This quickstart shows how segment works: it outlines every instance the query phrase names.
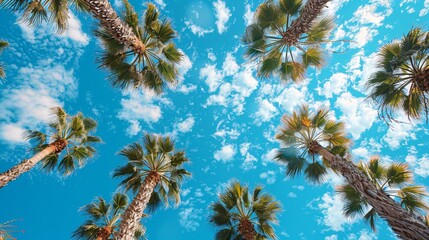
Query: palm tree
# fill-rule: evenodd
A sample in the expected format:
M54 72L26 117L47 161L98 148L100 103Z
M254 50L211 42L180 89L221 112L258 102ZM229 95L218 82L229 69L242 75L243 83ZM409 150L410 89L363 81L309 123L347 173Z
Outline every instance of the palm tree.
M306 70L310 66L314 66L320 69L324 64L324 53L321 44L327 42L329 34L334 25L332 17L317 18L320 14L322 9L329 0L308 0L304 7L301 0L278 0L280 1L267 0L259 6L255 14L254 23L247 27L244 41L247 45L246 56L253 60L258 61L258 76L265 77L277 76L284 82L291 80L298 82L304 79Z
M126 191L131 190L136 193L132 202L124 212L116 238L120 240L131 240L139 224L144 210L148 207L148 211L153 211L162 202L168 205L169 199L173 200L177 205L180 201L180 184L185 177L191 174L181 167L182 165L190 161L185 156L185 151L174 151L174 142L168 137L163 137L149 134L145 134L143 146L138 143L134 143L126 147L120 151L120 155L125 156L128 162L125 166L116 169L113 176L124 178L120 185L124 187Z
M322 157L326 163L333 171L342 175L346 180L374 210L379 216L387 221L396 235L403 239L429 239L429 229L424 222L416 217L388 196L385 192L381 190L352 162L342 157L348 144L344 131L343 123L327 120L329 116L324 114L326 110L318 110L314 113L309 111L307 106L303 106L298 113L294 112L290 115L284 115L282 119L284 124L275 138L280 140L283 148L277 153L277 159L288 164L287 169L287 173L292 176L305 169L299 165L305 165L305 160L301 160L310 156L318 155ZM305 172L315 172L316 174L306 174L312 176L319 176L318 171L306 168ZM333 126L326 129L328 125ZM335 151L339 153L334 155Z
M424 186L412 185L413 181L413 175L406 164L396 163L392 163L385 167L380 161L378 157L372 157L368 163L360 162L357 166L379 190L385 192L388 196L397 200L404 209L414 214L423 215L425 211L429 210L429 206L423 202L423 197L427 196ZM349 184L345 184L337 187L337 191L343 199L345 204L343 210L344 214L348 217L361 216L368 222L373 230L376 231L375 221L377 216L376 212L358 192Z
M215 239L220 240L230 240L237 239L252 240L273 239L277 239L271 224L278 224L277 215L281 210L280 203L274 199L272 195L265 193L261 193L263 188L258 185L251 194L247 186L243 186L237 181L232 181L225 191L219 195L220 201L212 204L211 207L213 213L210 217L210 222L221 229L217 233Z
M286 174L292 178L301 173L304 172L306 179L314 183L319 183L323 182L326 175L329 164L325 159L319 160L315 151L307 151L312 142L316 141L324 145L328 149L339 153L343 153L346 147L350 144L350 140L346 138L345 127L343 123L328 119L329 115L329 110L325 108L318 109L315 114L311 113L307 105L303 105L298 112L293 112L292 116L284 115L281 121L286 125L280 131L276 138L282 141L286 147L280 149L275 156L276 159L287 164L286 169Z
M378 66L380 70L373 74L367 83L367 87L371 89L368 98L378 105L379 111L379 116L387 122L396 121L394 115L399 110L404 111L409 119L419 119L423 113L428 119L429 105L429 32L425 32L418 28L412 28L400 41L396 41L385 45L380 49Z
M41 161L42 168L48 171L51 171L57 168L59 172L65 175L71 174L76 168L84 165L86 159L92 157L96 150L90 145L97 142L101 142L100 138L88 134L95 129L97 124L94 120L84 117L81 112L73 116L69 116L61 107L56 107L52 109L54 120L48 124L51 132L50 139L50 143L47 143L48 137L46 134L38 131L27 131L26 138L37 145L32 149L35 155L29 159L23 161L0 175L0 188L4 187L6 184L15 179L23 173L28 171ZM60 155L62 157L59 162Z
M112 200L112 204L108 204L101 196L95 201L81 208L91 219L86 221L83 225L79 226L77 230L73 232L73 238L77 239L96 240L108 240L113 238L119 227L118 223L128 204L128 198L125 194L119 193L115 193ZM143 237L145 230L141 224L135 233L134 239L144 239Z
M161 93L167 84L175 84L179 75L177 65L182 60L182 53L176 47L172 40L176 37L176 33L172 27L170 19L159 19L159 13L154 4L147 4L147 8L144 14L142 25L140 22L139 17L127 0L123 0L125 7L125 11L123 21L119 18L106 0L86 0L94 16L100 20L100 26L96 33L103 43L104 50L99 59L100 67L108 69L110 72L108 79L115 87L123 88L134 87L143 87L152 89L157 93Z
M5 48L9 45L8 44L6 41L0 40L0 55L1 53L4 49ZM0 78L5 78L6 76L5 72L1 64L0 67Z

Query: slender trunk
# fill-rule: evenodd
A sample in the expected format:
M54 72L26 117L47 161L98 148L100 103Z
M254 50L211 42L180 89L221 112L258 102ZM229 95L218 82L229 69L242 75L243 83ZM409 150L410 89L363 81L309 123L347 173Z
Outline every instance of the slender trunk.
M137 194L122 216L122 220L120 224L119 230L116 237L117 240L133 240L135 232L139 227L139 223L142 217L144 209L145 209L156 186L161 178L160 174L154 171L147 176L139 190Z
M11 181L15 180L18 177L23 173L28 171L44 158L51 154L61 152L67 145L67 141L62 139L58 139L50 144L44 149L35 155L31 159L24 160L17 165L8 170L0 175L0 189L6 185Z
M110 4L108 0L84 0L85 4L87 5L91 12L94 18L98 19L105 30L110 33L112 37L121 43L130 48L135 52L144 52L146 48L142 41L136 36L129 25L120 19Z
M238 230L241 236L244 240L255 240L257 235L256 231L255 231L253 223L248 219L246 218L239 220Z
M323 8L327 2L332 0L308 0L306 4L301 11L300 16L292 22L291 26L288 28L283 37L289 45L293 45L297 43L301 35L307 32L311 27L313 22L320 14Z
M358 169L353 163L337 155L335 156L325 148L321 146L318 142L313 141L310 148L329 161L331 168L341 173L356 191L360 193L370 205L374 208L378 215L386 220L396 235L402 239L419 240L429 239L429 228L412 214L404 209L396 202L385 193L377 188L368 178L365 174Z

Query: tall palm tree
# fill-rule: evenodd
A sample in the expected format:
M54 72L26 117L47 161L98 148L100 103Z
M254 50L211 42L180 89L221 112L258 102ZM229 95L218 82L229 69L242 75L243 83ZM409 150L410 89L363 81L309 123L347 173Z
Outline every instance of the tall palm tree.
M309 66L322 67L324 63L324 53L321 44L326 43L330 32L334 26L332 17L318 18L322 9L329 0L308 0L304 7L301 0L267 0L259 6L255 14L254 23L247 27L244 41L247 45L246 55L252 60L258 61L258 76L265 77L277 76L283 81L287 81L291 80L298 82L304 79L306 70Z
M134 143L126 147L120 151L120 155L126 157L127 161L126 165L115 170L113 176L124 178L120 183L127 190L131 190L136 193L135 197L124 213L120 224L120 228L115 238L121 240L131 240L139 224L144 210L148 207L148 211L153 211L162 202L168 205L169 199L173 200L177 205L180 201L180 185L184 177L192 175L181 166L189 161L185 156L185 151L175 151L174 144L170 138L147 134L145 134L143 146L138 143Z
M177 65L181 60L183 55L176 47L172 40L176 37L176 33L172 27L171 21L165 18L160 20L158 9L152 4L148 4L141 24L139 17L127 0L123 0L125 8L125 12L122 20L118 17L110 5L107 0L84 0L86 1L94 16L100 20L100 26L96 33L103 43L104 50L99 59L100 67L108 69L110 72L108 79L115 87L123 88L134 87L143 87L155 90L156 93L161 93L167 84L174 85L177 81L179 75Z
M342 175L346 180L362 197L367 203L373 207L375 212L382 218L386 220L396 235L403 239L429 239L429 229L424 222L416 217L388 196L385 192L381 190L352 162L342 157L347 141L345 138L343 123L327 120L329 117L327 114L322 118L324 110L319 110L314 113L309 111L307 106L303 106L298 113L294 112L290 115L284 115L282 119L284 124L275 138L280 139L282 147L276 158L280 161L288 163L287 172L290 176L304 170L298 165L306 163L301 159L309 156L320 155L329 167L337 173ZM335 131L326 131L326 125L332 125ZM339 154L334 154L337 150ZM311 171L307 169L304 171Z
M318 109L315 113L311 113L307 105L303 105L297 112L293 112L292 116L286 115L283 116L282 121L285 125L275 137L283 142L285 147L280 149L275 156L276 159L287 164L286 169L286 174L292 178L301 173L304 172L306 179L314 183L321 183L326 175L329 164L325 159L320 160L317 156L318 153L314 151L307 151L312 141L316 141L324 145L328 149L339 153L343 153L346 147L350 144L350 140L346 136L344 123L328 119L329 115L329 110L325 108Z
M0 40L0 55L1 53L4 49L5 48L9 45L8 44L6 41ZM0 63L0 78L5 78L6 76L3 66Z
M77 239L96 240L108 240L113 238L119 227L119 221L128 204L128 198L125 194L119 193L115 193L112 199L112 203L108 204L102 197L98 197L97 200L81 208L91 219L86 221L83 225L79 226L77 230L73 232L73 238ZM143 239L143 237L145 230L141 224L135 233L134 239Z
M396 163L392 163L387 166L383 165L378 157L372 157L368 163L360 162L357 166L379 190L385 192L388 196L397 200L403 208L412 213L421 216L429 209L429 206L423 201L423 197L428 196L424 186L413 185L413 175L406 164ZM375 222L377 217L375 209L371 207L365 199L349 184L345 184L337 187L337 191L345 202L343 212L347 217L362 216L369 223L374 232L376 230Z
M211 207L213 213L210 217L210 222L220 228L216 235L215 239L220 240L228 240L239 239L250 240L277 239L276 235L271 225L278 223L277 214L282 210L279 202L275 200L273 196L267 193L262 193L262 186L256 186L252 193L247 186L243 186L237 181L232 181L225 191L219 195L220 201L212 204Z
M47 134L37 131L27 131L26 138L37 145L32 149L36 154L29 159L23 161L0 175L0 188L4 187L6 184L15 179L23 173L28 171L41 161L42 168L48 171L52 171L55 167L61 173L65 175L71 174L76 168L84 165L86 159L92 157L96 151L90 144L101 142L100 138L88 134L96 129L97 124L93 119L87 118L80 113L73 116L68 115L61 107L56 107L52 109L54 117L53 121L49 123L50 133L49 139ZM62 157L60 161L58 159ZM51 142L47 143L48 140Z
M419 119L423 113L428 119L429 107L429 32L425 32L419 28L413 28L399 41L395 41L385 45L380 49L378 66L380 70L373 74L367 83L367 87L371 89L368 98L378 105L380 117L388 122L396 121L394 114L399 110L404 111L409 119Z

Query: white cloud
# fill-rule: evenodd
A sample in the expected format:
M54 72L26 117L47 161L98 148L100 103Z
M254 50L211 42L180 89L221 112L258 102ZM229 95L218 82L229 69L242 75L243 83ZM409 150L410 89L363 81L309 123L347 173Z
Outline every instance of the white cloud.
M347 131L352 134L354 139L359 139L361 134L365 131L371 128L372 125L376 119L378 114L377 110L371 108L364 98L353 97L350 92L345 92L338 98L335 104L343 113L340 120L345 122Z
M121 99L121 105L122 107L118 114L118 118L122 120L128 121L130 124L126 131L128 135L133 136L137 135L142 129L141 120L148 124L154 123L159 121L162 117L162 111L160 105L163 104L171 104L168 99L157 95L153 90L147 89L139 89L134 91L126 91L122 94L125 96Z
M421 17L427 15L429 12L429 0L425 0L424 4L424 8L422 9L421 10L419 13L420 18Z
M270 150L262 156L262 164L263 166L267 166L268 161L269 162L273 162L274 160L274 158L278 150L279 149L272 149Z
M194 126L195 121L193 116L189 116L186 120L177 124L177 130L180 132L184 133L189 132L191 131L193 126Z
M224 2L221 0L217 0L217 1L213 3L214 9L215 7L216 24L219 34L221 34L227 30L227 27L225 26L231 16L231 12L230 9L227 8L225 2Z
M325 82L319 94L323 95L327 98L332 98L333 94L337 95L347 90L347 81L348 77L346 74L342 73L335 73L330 77L328 81Z
M284 110L289 113L291 113L296 107L301 105L307 101L305 99L307 91L307 87L302 85L303 86L292 86L288 88L286 88L279 93L278 96L274 97L273 102L280 104L282 106L282 110Z
M337 234L336 236L335 234L330 236L325 237L325 240L338 240Z
M164 9L166 6L165 2L162 0L155 0L153 1L161 7L161 9Z
M234 56L233 56L231 52L228 52L225 61L223 62L222 69L225 77L226 76L231 76L237 73L240 68L237 63Z
M83 33L81 27L81 23L77 17L71 12L69 12L68 27L68 29L61 35L63 36L71 39L75 41L80 43L85 46L89 43L89 38L87 34Z
M411 146L405 159L405 160L413 170L414 173L423 177L425 177L429 176L429 154L425 154L420 158L419 158L414 154L417 154L416 148L413 146Z
M251 170L252 169L256 169L255 162L256 164L257 160L256 157L255 157L249 153L246 153L245 156L245 158L241 166L241 168L245 171ZM241 149L240 150L241 152Z
M190 29L193 34L199 36L197 37L201 37L205 35L206 34L210 33L214 31L213 29L205 29L195 24L191 21L184 21L185 25Z
M258 125L262 124L261 123L270 121L272 118L278 114L278 111L276 107L266 99L264 99L259 101L259 108L254 117L255 117L255 123Z
M260 176L261 179L266 179L267 184L272 184L276 182L276 175L274 171L269 170L269 171L261 173Z
M318 208L319 208L323 215L323 219L320 219L320 223L328 227L334 231L344 231L345 226L353 224L357 220L350 219L344 216L342 212L343 205L343 201L339 195L337 194L333 196L329 193L325 193L321 199L321 203L318 204Z
M180 224L185 230L190 231L196 231L199 226L200 226L200 222L202 218L203 214L203 210L201 209L197 209L193 207L188 207L190 208L185 208L179 212L179 222Z
M250 4L246 4L245 6L246 10L245 14L243 16L244 22L245 20L245 25L248 26L253 23L254 14L255 13L251 11L251 6Z
M402 122L403 123L397 122L392 122L385 135L383 139L388 145L392 150L399 148L402 142L406 144L408 140L415 140L416 138L416 131L420 130L414 125L409 123L408 124L408 119L403 112L400 112L395 119Z
M205 80L205 82L209 88L209 92L213 92L216 91L220 84L221 84L223 76L221 71L217 70L215 65L206 64L205 67L200 70L199 78Z
M243 114L245 99L249 97L258 86L258 81L253 76L252 69L247 65L240 67L236 62L235 58L232 53L228 53L223 64L222 70L218 70L214 65L207 65L202 69L200 71L200 78L204 79L209 88L210 93L214 91L220 86L218 94L210 95L206 102L205 106L218 105L226 107L233 107L232 110L239 115ZM230 76L232 77L232 82L222 83L224 79Z
M393 11L390 5L390 1L370 1L370 4L365 5L361 5L353 14L353 18L348 21L346 21L345 25L348 29L346 36L354 40L351 42L350 47L355 48L361 48L371 41L378 33L377 29L383 25L383 22L386 17L390 16Z
M235 147L231 144L226 144L228 145L223 145L221 149L216 151L214 154L214 158L218 161L228 162L229 161L233 160L234 157L236 153L236 151Z
M25 142L22 135L24 129L37 130L51 119L51 114L50 110L52 107L63 106L63 100L74 98L77 94L77 83L73 75L73 70L67 70L61 65L50 64L48 61L46 65L24 67L18 70L18 74L14 79L15 84L8 88L4 88L1 92L2 99L0 101L0 128L2 131L2 136L3 140L10 141L14 143L21 143Z
M192 67L193 64L188 56L183 51L179 50L183 55L183 57L180 62L179 62L177 67L179 72L180 76L178 80L181 82L184 80L184 77L187 73Z
M293 192L289 192L287 196L290 198L297 198L297 195Z

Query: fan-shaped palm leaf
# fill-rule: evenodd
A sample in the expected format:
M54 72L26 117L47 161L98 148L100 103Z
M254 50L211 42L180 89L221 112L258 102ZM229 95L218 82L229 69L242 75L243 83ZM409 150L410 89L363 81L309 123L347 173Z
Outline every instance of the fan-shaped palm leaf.
M373 74L367 83L367 86L370 90L369 98L379 107L379 116L387 122L397 121L395 116L399 110L404 111L409 119L419 119L423 113L428 118L429 108L429 47L427 43L428 38L428 32L424 32L419 28L414 28L399 41L384 45L380 50L378 66L380 70Z
M345 137L344 124L329 119L329 110L321 108L314 112L310 112L309 107L305 105L291 115L284 115L282 121L284 125L276 136L282 143L282 147L276 154L275 159L286 164L286 175L293 177L303 172L308 180L315 183L319 183L323 181L324 177L327 173L326 166L320 163L314 152L310 149L312 141L317 141L331 149L335 147L346 147L351 142Z
M238 239L252 240L257 239L277 239L272 224L277 224L277 213L281 210L280 203L267 193L262 193L262 187L258 186L250 193L247 186L243 186L237 181L232 181L225 191L219 195L219 202L212 203L211 208L213 212L209 221L216 226L220 228L216 235L215 239L233 240Z
M184 151L175 151L174 146L174 142L168 137L164 137L147 134L144 137L144 141L143 145L136 143L129 145L120 151L120 155L124 156L127 160L127 164L115 170L114 177L118 177L123 178L121 185L127 190L131 190L137 193L132 202L125 212L120 227L117 237L125 239L135 233L137 224L140 220L144 210L147 208L152 211L162 202L168 206L170 199L177 204L180 202L180 184L185 177L191 174L181 167L189 161L185 156ZM151 18L146 18L149 23Z
M20 163L4 173L0 174L0 187L4 186L9 182L15 179L21 174L29 170L39 162L42 164L42 168L48 171L52 171L56 168L61 173L65 175L69 175L79 167L83 166L88 158L90 158L95 154L95 150L91 145L94 143L101 142L100 138L90 135L95 129L97 124L94 120L85 117L80 113L70 117L61 107L52 108L53 118L49 124L51 135L49 138L47 134L37 131L27 131L26 138L35 146L31 149L36 153L33 157Z
M324 4L330 0L318 1L309 0L304 7L301 0L281 0L277 1L269 0L261 4L258 8L255 13L254 23L247 27L244 41L247 45L247 50L246 55L252 60L258 61L258 76L265 77L277 76L283 81L287 81L291 79L296 82L302 81L305 77L305 72L308 67L313 66L320 69L324 63L324 54L321 45L327 42L330 31L333 29L333 22L332 18L320 18L316 19L324 5Z

